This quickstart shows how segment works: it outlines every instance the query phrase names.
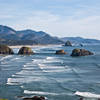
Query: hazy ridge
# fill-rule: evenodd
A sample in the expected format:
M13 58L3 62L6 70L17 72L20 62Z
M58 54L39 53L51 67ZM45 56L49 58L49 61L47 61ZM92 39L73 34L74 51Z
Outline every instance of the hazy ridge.
M10 27L6 26L0 25L0 44L13 45L40 45L55 44L63 44L68 40L72 42L73 43L79 43L77 44L82 43L100 43L100 40L92 39L87 39L80 37L64 37L62 38L54 37L45 32L41 31L36 31L29 29L18 31Z

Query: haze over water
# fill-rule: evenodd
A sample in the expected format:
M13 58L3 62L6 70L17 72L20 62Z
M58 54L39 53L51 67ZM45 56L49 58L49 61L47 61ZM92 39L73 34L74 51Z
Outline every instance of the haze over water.
M74 48L81 48L79 47L73 47L53 46L48 46L36 47L32 48L36 53L36 54L28 56L23 56L17 55L18 49L13 49L16 54L16 55L14 55L0 56L0 98L5 98L11 100L20 100L22 99L17 97L19 96L30 97L36 95L40 95L44 96L50 100L79 100L79 97L75 95L76 90L77 91L84 92L88 92L98 94L100 94L100 60L99 62L100 56L100 45L85 45L84 48L91 51L95 53L95 54L91 56L77 57L72 57L70 56L71 52ZM58 49L64 49L64 50L69 53L65 55L55 55L56 50L60 50Z

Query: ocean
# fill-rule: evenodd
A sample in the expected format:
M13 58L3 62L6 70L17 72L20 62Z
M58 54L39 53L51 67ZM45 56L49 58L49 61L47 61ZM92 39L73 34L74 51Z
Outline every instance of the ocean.
M31 97L36 95L39 96L44 96L49 100L79 100L80 96L75 95L75 92L79 91L80 92L85 92L97 94L100 94L100 45L86 45L83 47L74 46L72 47L67 47L59 45L55 45L53 46L41 46L33 47L32 50L36 53L33 55L29 55L31 56L26 55L22 56L23 55L17 55L17 53L19 49L18 48L14 48L15 55L6 55L0 56L0 98L4 98L10 100L22 100L23 97ZM94 52L94 55L89 56L75 57L71 57L70 55L71 53L74 48L83 48L88 50ZM68 53L65 55L57 55L55 54L56 50L61 50L59 49L63 49ZM92 98L90 99L85 99L88 100L97 100Z

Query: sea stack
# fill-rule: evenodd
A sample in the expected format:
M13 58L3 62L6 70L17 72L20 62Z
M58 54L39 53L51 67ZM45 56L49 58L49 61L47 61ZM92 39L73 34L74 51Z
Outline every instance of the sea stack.
M56 54L65 54L67 53L63 50L58 50L57 49Z
M30 55L34 54L34 53L30 47L22 47L22 49L21 47L18 53L18 54L23 55Z
M14 54L13 50L6 45L0 45L0 54Z
M72 46L72 43L69 41L68 40L65 44L65 46Z
M71 56L84 56L93 55L93 53L87 50L83 49L74 49L72 52Z
M83 47L83 44L81 42L80 46Z

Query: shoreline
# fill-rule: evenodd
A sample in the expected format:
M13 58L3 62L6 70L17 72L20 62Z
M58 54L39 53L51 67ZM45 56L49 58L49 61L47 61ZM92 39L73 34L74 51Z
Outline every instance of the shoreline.
M46 45L17 45L11 46L7 45L11 48L16 48L27 47L34 48L32 47L37 47L50 46L59 46L64 44L49 44L51 45L48 44Z

